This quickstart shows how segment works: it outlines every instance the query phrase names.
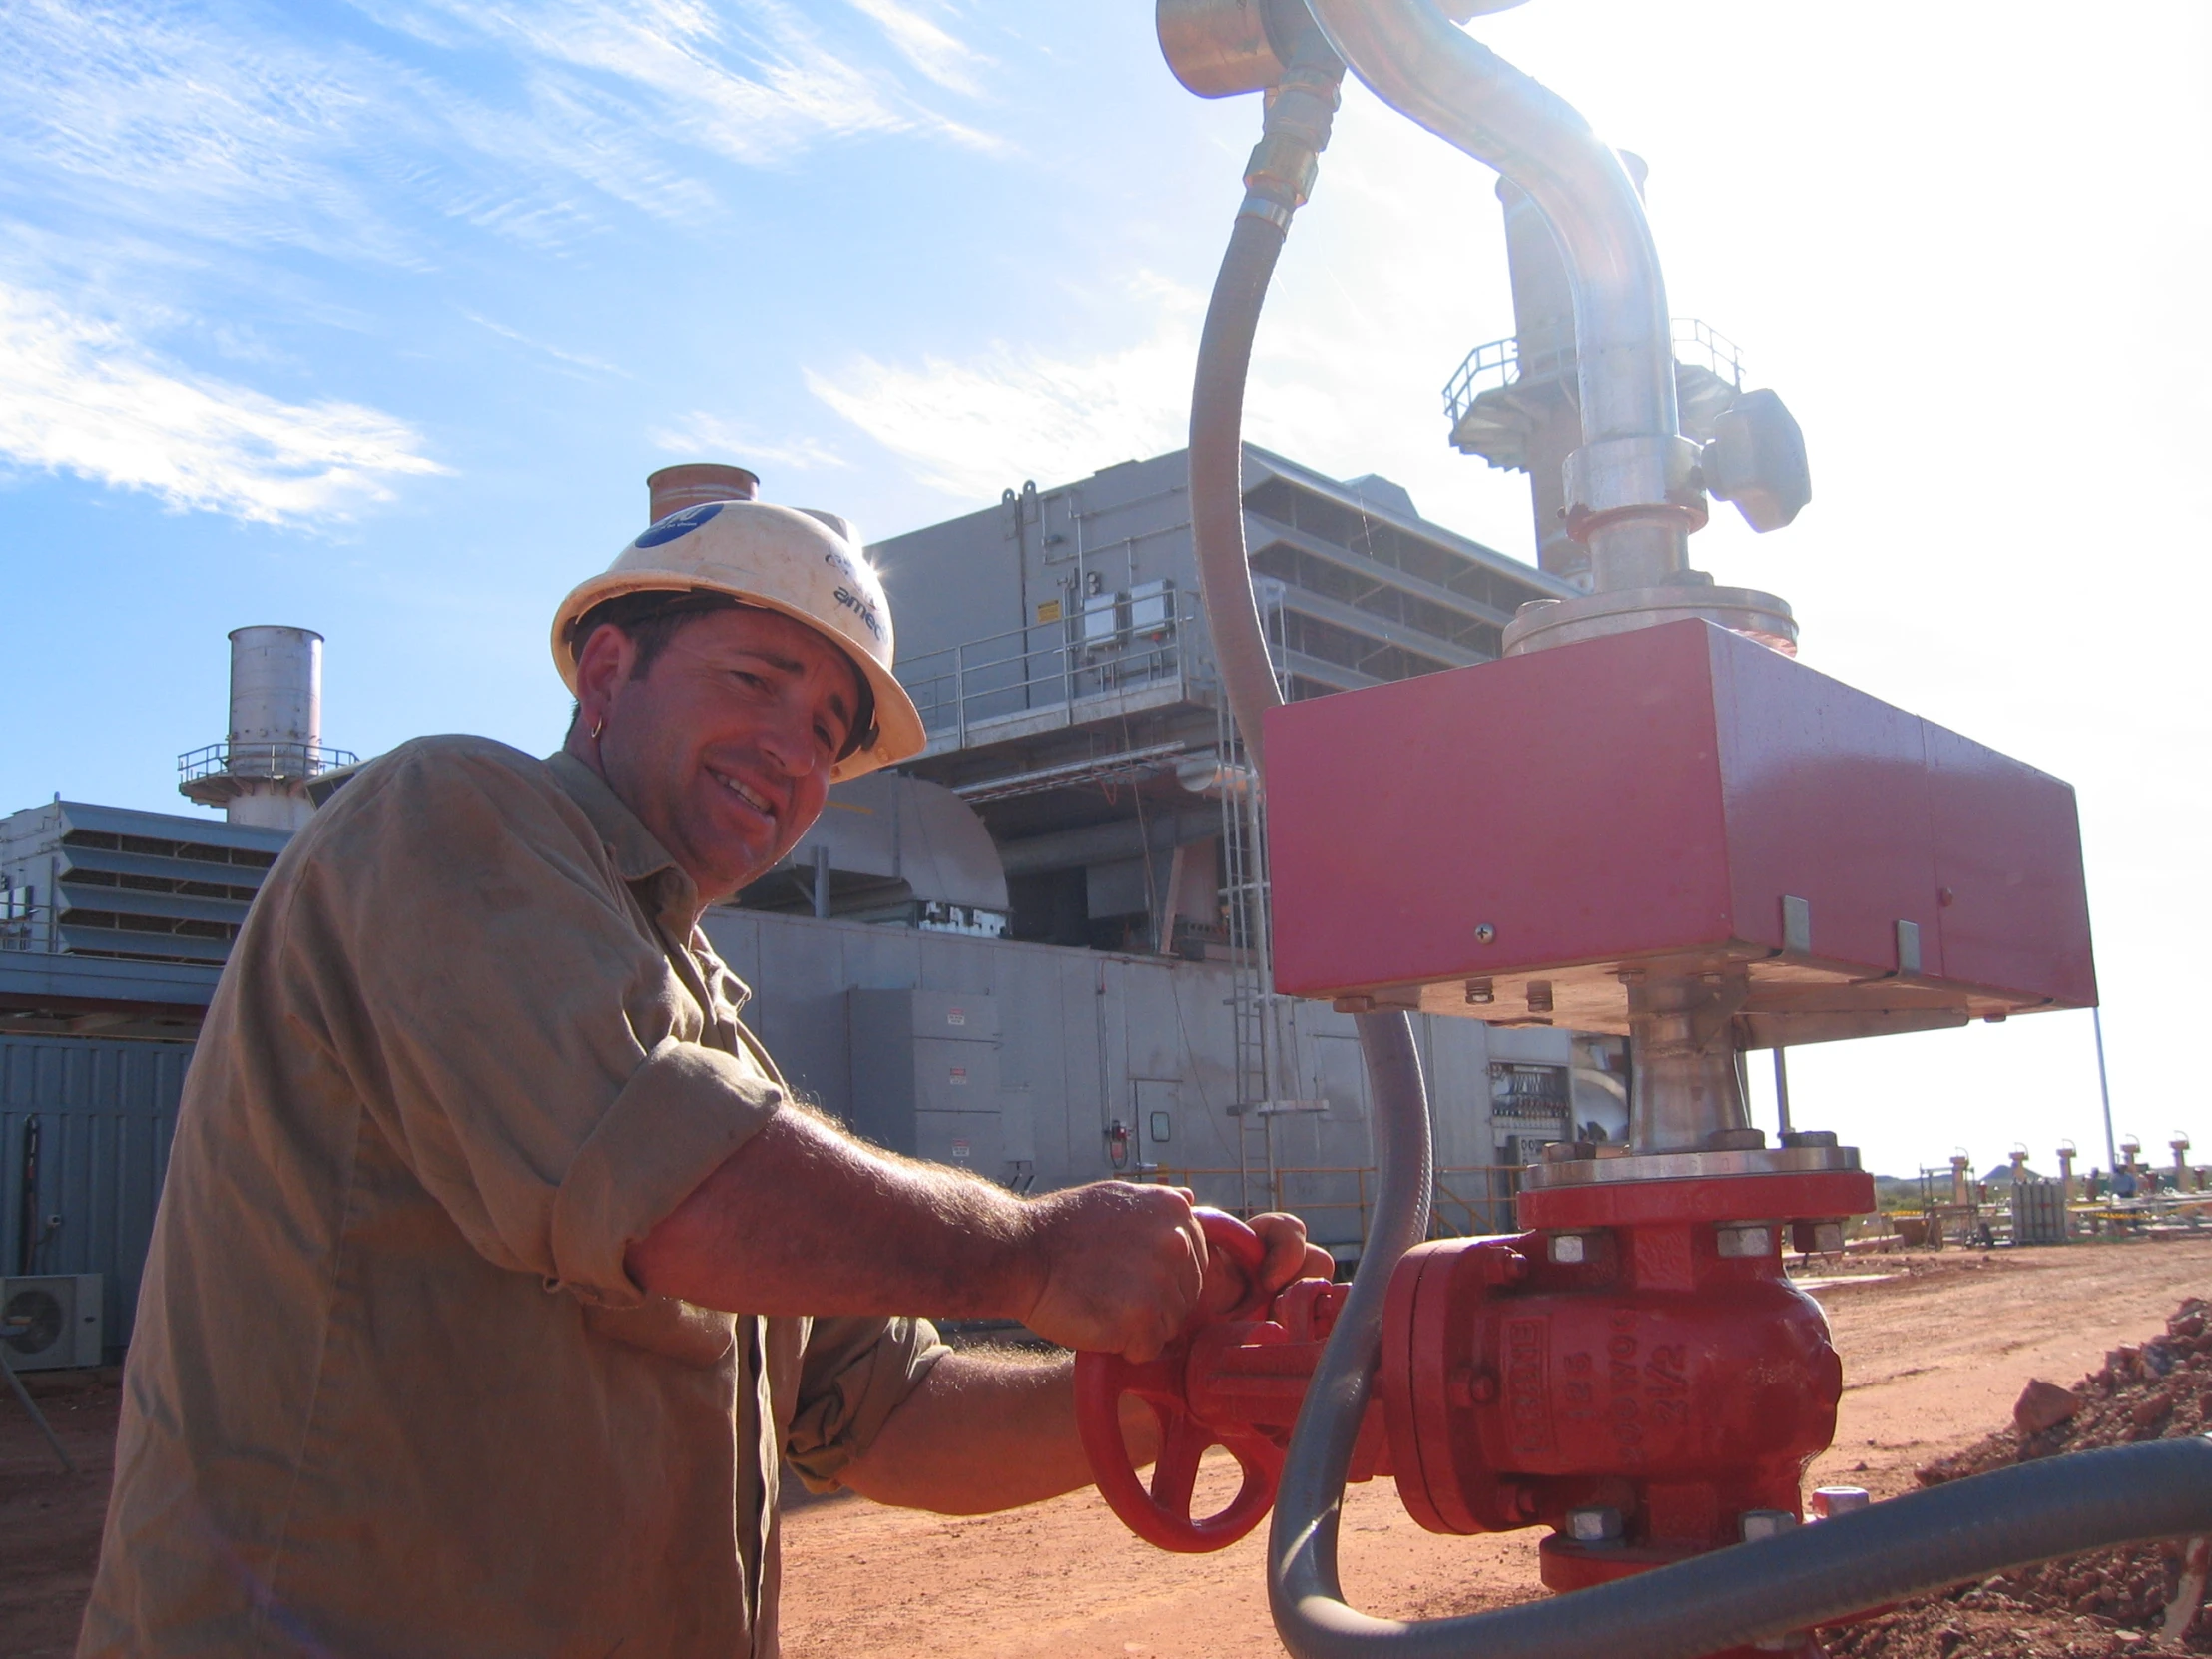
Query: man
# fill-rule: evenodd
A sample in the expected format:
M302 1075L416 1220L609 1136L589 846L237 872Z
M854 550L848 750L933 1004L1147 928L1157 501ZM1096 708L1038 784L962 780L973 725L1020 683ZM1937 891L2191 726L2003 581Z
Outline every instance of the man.
M1183 1192L1109 1182L1025 1200L961 1173L883 1155L797 1104L737 1014L748 993L709 950L697 917L779 862L822 811L829 784L918 753L921 723L893 675L890 617L875 575L836 529L800 511L752 502L703 504L661 520L562 605L553 650L578 707L564 752L542 763L481 739L422 739L366 767L287 847L257 900L218 989L187 1085L130 1358L115 1487L81 1655L767 1655L776 1652L778 1462L818 1485L961 1513L1016 1505L1087 1484L1067 1361L1015 1366L948 1354L914 1312L1016 1318L1061 1344L1149 1358L1194 1314L1245 1294L1234 1269L1210 1259ZM1261 1218L1267 1289L1324 1264L1292 1217ZM1150 1455L1150 1426L1128 1422L1132 1453Z

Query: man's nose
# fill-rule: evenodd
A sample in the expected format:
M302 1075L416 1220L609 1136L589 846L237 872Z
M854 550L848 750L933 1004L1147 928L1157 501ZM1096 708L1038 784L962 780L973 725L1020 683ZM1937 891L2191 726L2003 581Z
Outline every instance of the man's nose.
M814 770L818 745L813 735L811 718L806 711L780 709L775 717L766 723L760 735L760 746L766 756L781 770L793 777L803 777Z

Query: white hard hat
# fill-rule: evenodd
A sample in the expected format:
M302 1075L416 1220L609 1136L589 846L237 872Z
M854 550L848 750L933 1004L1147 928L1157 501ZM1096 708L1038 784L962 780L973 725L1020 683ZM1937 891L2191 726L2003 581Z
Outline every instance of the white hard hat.
M610 599L637 592L710 592L787 615L821 633L849 657L873 697L873 735L836 763L830 778L840 782L909 758L925 746L922 722L910 698L893 674L893 621L877 575L845 533L843 521L777 504L734 500L696 504L660 519L626 547L606 572L577 586L558 607L552 630L552 654L565 685L576 692L578 623L592 608Z

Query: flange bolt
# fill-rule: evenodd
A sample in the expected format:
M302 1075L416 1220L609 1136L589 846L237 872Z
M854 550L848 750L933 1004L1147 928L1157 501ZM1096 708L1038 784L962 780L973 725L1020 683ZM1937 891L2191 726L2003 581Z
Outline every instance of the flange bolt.
M1567 1532L1572 1540L1582 1544L1597 1545L1620 1542L1623 1534L1623 1518L1620 1510L1612 1507L1583 1507L1570 1510L1567 1516Z
M1740 1521L1742 1538L1746 1542L1752 1542L1776 1536L1799 1525L1797 1516L1792 1511L1776 1509L1755 1509L1742 1512Z

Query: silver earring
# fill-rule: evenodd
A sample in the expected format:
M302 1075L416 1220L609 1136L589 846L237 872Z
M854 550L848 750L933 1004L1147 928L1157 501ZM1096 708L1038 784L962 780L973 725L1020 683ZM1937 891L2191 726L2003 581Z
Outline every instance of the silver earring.
M604 716L593 725L590 735L594 741L599 739L604 729Z

